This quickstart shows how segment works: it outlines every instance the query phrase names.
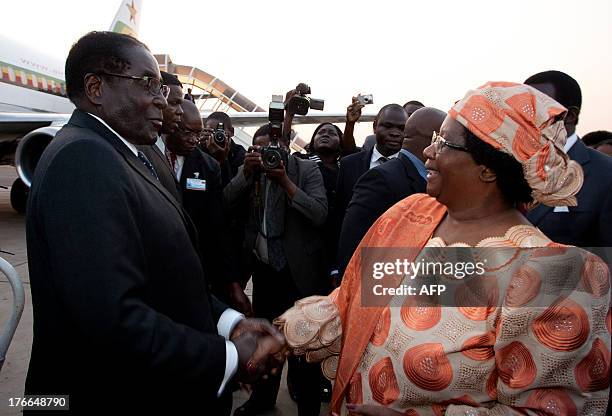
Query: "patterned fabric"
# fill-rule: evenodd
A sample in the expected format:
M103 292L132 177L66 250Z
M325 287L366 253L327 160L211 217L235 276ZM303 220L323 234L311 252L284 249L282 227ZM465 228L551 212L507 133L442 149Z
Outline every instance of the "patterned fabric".
M474 90L470 91L449 110L449 115L478 137L495 148L512 156L522 164L525 178L533 191L532 195L535 201L551 206L576 206L575 194L580 190L583 182L583 173L579 164L571 160L563 150L567 136L562 120L567 111L563 106L546 95L527 85L504 82L490 82Z
M336 377L331 411L345 413L343 402L376 404L412 415L517 415L528 410L535 414L550 415L605 414L609 390L610 348L610 275L607 266L597 257L583 250L561 246L553 243L534 227L521 225L510 228L505 236L483 239L477 247L551 247L543 250L523 250L524 254L504 263L491 274L491 294L500 299L503 307L446 307L405 304L401 307L362 308L354 299L360 297L360 249L356 250L347 270L341 287L328 296L303 299L277 320L295 353L304 354L311 361L322 361L325 376ZM383 215L368 232L361 245L371 247L391 246L400 247L409 241L406 225L425 241L424 247L446 247L443 240L431 236L443 214L435 200L424 195L414 195L401 201ZM580 282L580 289L559 296L555 288L563 284L571 274ZM463 242L451 246L468 247ZM543 307L529 307L536 302Z

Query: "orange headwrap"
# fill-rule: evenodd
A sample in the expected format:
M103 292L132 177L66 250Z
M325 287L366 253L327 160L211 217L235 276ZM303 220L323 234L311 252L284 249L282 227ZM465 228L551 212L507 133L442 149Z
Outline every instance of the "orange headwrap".
M505 82L489 82L477 89L469 91L464 97L451 108L448 114L479 138L495 148L512 156L522 165L525 178L532 190L532 196L535 201L552 206L559 205L576 206L575 194L580 190L583 182L583 172L579 164L571 160L563 150L567 135L562 121L567 111L563 106L539 91L527 85Z

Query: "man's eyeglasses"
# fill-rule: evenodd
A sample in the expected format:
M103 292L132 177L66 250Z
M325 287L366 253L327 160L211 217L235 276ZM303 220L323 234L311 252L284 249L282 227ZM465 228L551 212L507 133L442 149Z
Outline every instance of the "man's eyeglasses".
M99 75L111 76L116 77L135 80L141 81L145 81L147 90L153 95L161 95L165 98L167 98L170 90L169 86L163 84L161 80L157 78L148 76L139 77L130 75L110 73L106 72L99 72Z
M181 124L178 124L178 129L183 135L195 137L198 141L203 141L205 137L205 132L201 130L192 130L185 127Z
M431 144L434 145L434 149L436 154L440 154L444 146L460 151L469 152L469 149L465 146L450 142L445 139L436 132L434 130L433 134Z

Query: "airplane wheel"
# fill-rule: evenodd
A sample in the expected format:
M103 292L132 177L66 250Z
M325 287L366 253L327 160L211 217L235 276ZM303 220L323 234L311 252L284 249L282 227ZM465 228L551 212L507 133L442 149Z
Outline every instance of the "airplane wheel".
M10 193L10 198L11 206L19 213L26 213L27 200L29 191L29 188L23 183L21 179L17 178L14 182L11 188Z

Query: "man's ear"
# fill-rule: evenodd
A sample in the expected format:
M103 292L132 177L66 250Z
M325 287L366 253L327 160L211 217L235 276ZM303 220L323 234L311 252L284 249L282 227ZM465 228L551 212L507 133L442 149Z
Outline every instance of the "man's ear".
M479 176L480 180L486 183L496 182L497 177L495 172L489 168L485 166L481 166L481 170Z
M375 119L373 123L373 131L375 134L377 126L377 121L379 120Z
M84 81L85 96L93 105L100 105L102 98L102 80L100 76L92 73L85 74Z
M568 108L568 112L565 118L565 122L568 124L573 124L574 126L578 124L580 109L575 106L571 106Z

